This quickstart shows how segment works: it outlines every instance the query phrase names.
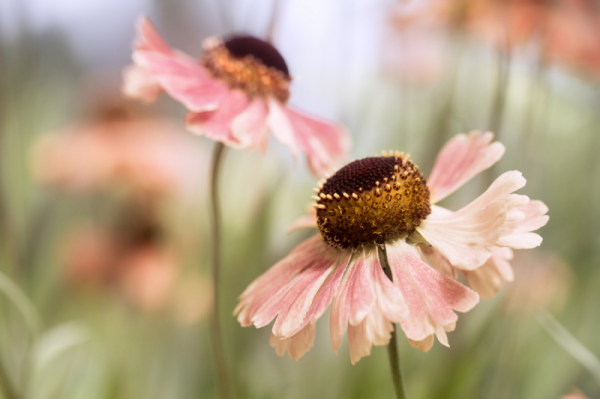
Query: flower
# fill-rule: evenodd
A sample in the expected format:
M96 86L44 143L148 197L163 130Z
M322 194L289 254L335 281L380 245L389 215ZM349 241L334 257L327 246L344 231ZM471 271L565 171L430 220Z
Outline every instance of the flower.
M174 253L163 236L163 227L157 219L156 210L152 207L145 208L137 204L129 204L111 225L105 226L98 224L77 228L65 242L64 253L65 279L76 288L116 287L118 292L130 303L146 311L157 311L164 308L175 290L175 284L180 268Z
M445 145L438 156L428 182L407 154L395 153L354 161L320 183L315 195L317 223L320 233L301 243L292 252L257 279L244 291L234 312L242 326L264 327L274 320L270 343L280 355L287 351L296 360L313 345L316 323L331 303L330 332L334 352L340 347L346 328L352 364L369 354L373 345L386 345L389 341L394 323L399 323L411 344L425 352L431 348L435 335L442 345L448 346L447 332L454 330L458 316L455 312L467 312L479 302L479 294L457 280L459 272L471 277L483 267L509 274L508 251L514 248L531 248L541 244L541 237L532 232L548 221L545 204L514 193L526 184L519 171L509 171L497 178L483 194L457 212L435 205L473 177L497 162L504 152L503 144L492 142L493 134L474 132L456 136ZM389 262L391 280L383 271ZM484 280L487 274L475 275Z
M125 187L133 193L155 199L189 192L199 178L196 171L200 169L204 156L197 144L186 135L180 134L174 126L163 119L137 116L121 106L117 106L102 114L99 118L44 134L35 142L32 152L32 165L33 173L37 180L47 185L74 190L104 189L112 187Z
M204 53L199 61L168 46L159 35L147 17L142 17L138 23L138 36L133 54L134 65L124 71L124 94L146 101L153 101L162 89L187 108L186 125L193 132L236 148L266 148L269 129L280 142L290 148L295 157L300 151L306 154L311 169L317 174L323 174L347 154L350 142L348 134L340 127L304 115L286 106L291 78L285 60L271 44L252 36L235 36L227 40L211 37L203 41Z

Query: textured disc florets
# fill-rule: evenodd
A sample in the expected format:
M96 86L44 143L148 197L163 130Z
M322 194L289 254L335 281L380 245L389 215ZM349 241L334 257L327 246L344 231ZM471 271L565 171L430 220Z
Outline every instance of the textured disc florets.
M283 57L272 45L260 39L250 36L235 36L226 41L216 38L209 38L204 42L205 52L201 60L202 65L206 67L212 75L223 81L232 88L239 89L252 98L257 96L264 97L272 96L281 102L286 102L289 97L289 85L291 80L287 66Z
M316 197L317 221L320 232L329 244L338 248L360 248L392 241L405 237L411 233L431 211L429 200L429 192L423 175L407 156L400 152L378 157L371 157L355 161L343 167L319 186Z

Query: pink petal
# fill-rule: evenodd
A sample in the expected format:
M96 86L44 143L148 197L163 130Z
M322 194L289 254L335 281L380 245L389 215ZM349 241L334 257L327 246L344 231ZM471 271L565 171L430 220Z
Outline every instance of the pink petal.
M427 183L430 190L432 203L438 202L453 192L473 177L494 164L502 157L505 149L503 145L497 142L490 144L494 134L490 132L482 134L476 130L467 135L461 134L454 137L443 147L437 158Z
M399 322L408 316L408 311L401 292L397 287L386 275L377 258L375 258L370 265L371 278L374 283L374 289L376 297L376 305L370 315L375 315L380 313L382 317L392 322Z
M517 170L505 173L498 177L486 191L472 202L456 212L452 213L434 206L430 215L417 229L421 235L443 255L453 266L466 270L472 270L482 265L491 255L491 248L497 246L501 235L505 229L505 225L511 225L514 211L529 201L527 197L510 193L525 185L525 180Z
M341 126L324 122L313 118L308 117L290 109L286 109L286 113L294 129L300 144L306 154L311 169L315 174L320 176L324 175L328 172L339 162L346 158L351 144L350 136Z
M297 360L307 352L314 344L315 332L315 323L309 323L301 330L293 336L288 338L281 338L271 334L269 341L269 344L274 348L277 355L281 356L285 353L286 349L292 359Z
M272 330L273 334L279 337L288 337L292 335L305 325L304 321L309 319L308 312L317 293L333 269L333 265L330 260L326 259L323 261L315 261L308 267L303 270L291 280L269 299L256 313L252 319L253 324L258 328L262 327L268 324L276 317Z
M439 272L422 261L417 249L403 241L399 241L393 245L388 246L388 253L390 265L393 271L394 283L401 291L409 311L409 315L401 323L402 328L410 341L423 341L435 333L440 341L446 345L445 331L452 329L457 321L457 316L453 310L465 312L476 306L479 298L477 294L463 285Z
M336 253L330 246L325 243L320 235L316 235L301 243L284 258L259 277L247 287L245 291L241 294L239 303L233 313L238 315L238 320L242 326L248 326L252 324L252 319L257 312L263 305L295 276L310 265L325 258L331 259L333 264L335 261Z
M419 248L421 252L426 258L428 264L429 264L439 271L446 275L450 277L456 279L457 275L457 271L452 265L436 248L432 246L420 245Z
M269 113L267 121L269 127L274 136L278 140L284 145L289 148L294 158L297 158L301 150L300 144L297 139L293 128L282 106L274 99L269 99L268 102Z
M349 264L346 272L340 284L338 292L333 301L330 318L330 331L332 346L336 353L341 345L343 336L349 321L353 325L359 324L367 315L375 303L375 294L373 290L373 284L368 267L373 267L373 261L368 262L364 256L358 255L359 259L352 260Z
M132 73L132 67L125 71L124 91L129 94L146 101L150 100L150 93L155 94L161 87L177 100L183 103L189 110L197 112L207 110L215 109L227 94L228 90L227 86L215 79L195 60L187 55L172 49L161 37L147 17L142 17L137 23L137 35L134 46L133 58L135 66Z
M148 50L166 53L172 52L172 50L161 37L152 23L146 16L141 16L136 23L137 31L137 37L134 44L135 50Z
M217 79L212 77L208 71L187 55L178 52L166 53L143 50L133 52L133 59L135 64L148 71L166 92L191 111L198 112L216 109L228 94L230 90L226 85Z
M300 150L305 153L312 171L318 175L324 175L337 163L347 156L350 145L350 137L346 131L339 126L308 117L281 105L272 99L269 104L271 116L269 124L276 138L291 149L294 155Z
M268 140L268 129L266 124L267 112L267 107L263 99L255 98L246 109L235 118L231 125L231 131L234 138L239 142L241 147L246 148L258 148L262 151L265 151Z
M239 115L244 113L249 105L247 96L239 90L233 90L228 95L220 106L215 110L196 113L189 112L186 117L186 127L194 133L203 135L213 140L222 142L227 145L237 148L243 147L244 143L241 143L233 134L231 130L231 126L234 119Z

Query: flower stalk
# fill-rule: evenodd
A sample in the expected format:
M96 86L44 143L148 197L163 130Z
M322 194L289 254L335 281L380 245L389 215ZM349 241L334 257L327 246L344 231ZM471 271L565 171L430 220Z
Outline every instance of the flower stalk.
M397 345L396 333L397 329L396 323L393 324L393 329L390 340L387 347L389 361L392 380L396 396L397 399L406 399L403 382L400 361ZM385 245L379 245L377 247L379 259L385 274L392 281L394 280L387 256Z
M220 234L221 227L220 212L220 205L218 191L218 184L220 167L224 151L224 144L217 142L214 148L212 158L210 184L211 219L212 255L213 299L213 306L211 314L211 338L214 358L218 381L220 396L222 399L226 399L230 397L229 390L229 376L222 337L222 332L219 314L220 304L219 296L220 290L220 271L221 257Z

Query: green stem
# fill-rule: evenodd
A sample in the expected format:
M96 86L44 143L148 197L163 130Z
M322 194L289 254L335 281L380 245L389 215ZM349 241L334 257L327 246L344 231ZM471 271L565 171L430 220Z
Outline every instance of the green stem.
M397 333L397 326L395 323L387 349L389 361L392 380L396 396L397 399L406 399L404 388L399 353L397 346L397 341L396 337ZM392 281L394 280L387 256L387 253L384 245L376 247L378 248L378 256L383 269L387 277Z
M211 200L212 232L211 230L212 244L212 252L213 296L213 308L211 314L211 337L220 394L221 399L226 399L230 397L229 388L229 378L225 356L219 313L220 273L221 254L220 241L220 211L218 189L218 180L221 161L225 146L221 143L216 143L212 158L210 188Z

